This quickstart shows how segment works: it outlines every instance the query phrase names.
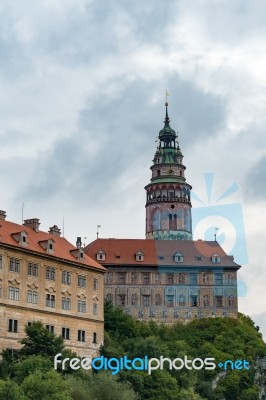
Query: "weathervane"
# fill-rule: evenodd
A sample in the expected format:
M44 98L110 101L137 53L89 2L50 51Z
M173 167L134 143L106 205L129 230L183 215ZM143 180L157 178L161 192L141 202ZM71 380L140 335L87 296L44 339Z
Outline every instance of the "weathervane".
M217 241L217 233L218 229L216 226L214 235L215 241Z

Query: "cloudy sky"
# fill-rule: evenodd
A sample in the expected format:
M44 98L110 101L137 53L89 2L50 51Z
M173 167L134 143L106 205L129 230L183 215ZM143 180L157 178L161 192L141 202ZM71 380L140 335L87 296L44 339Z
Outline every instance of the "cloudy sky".
M266 164L265 136L266 118L266 3L262 0L176 0L127 1L123 0L48 0L36 2L29 0L14 1L2 0L0 6L0 186L0 208L7 211L9 220L21 222L21 210L24 202L24 218L39 217L44 231L54 224L62 228L64 218L65 236L73 242L80 236L87 243L95 239L97 224L101 225L100 237L143 238L145 233L145 197L144 186L149 182L151 161L154 155L156 136L163 125L165 89L169 91L169 111L172 127L177 130L187 169L187 180L193 187L194 194L202 201L193 200L193 206L198 217L203 207L210 215L201 224L201 230L195 227L196 239L201 237L215 225L219 226L218 239L226 245L229 252L237 242L245 255L246 240L248 257L235 254L237 261L243 264L239 277L243 288L239 302L240 311L249 314L261 328L266 337L266 303L265 286L266 278L265 237L266 215L265 204L266 188L265 184ZM210 182L205 186L206 173L213 173L213 190L209 199ZM222 195L232 185L239 190L219 200ZM220 221L213 221L213 206ZM231 220L228 215L231 206L231 214L240 218Z

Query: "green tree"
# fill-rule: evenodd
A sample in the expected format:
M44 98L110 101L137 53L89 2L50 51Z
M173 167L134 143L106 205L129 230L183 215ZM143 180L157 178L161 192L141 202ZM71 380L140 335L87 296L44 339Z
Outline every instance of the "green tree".
M18 383L22 383L25 378L36 371L47 372L53 368L53 365L51 359L46 356L36 355L32 355L34 356L30 356L23 360L14 364L13 367L13 374L15 378L15 379Z
M132 389L128 383L118 381L118 377L106 372L100 372L100 373L89 376L88 375L86 380L80 380L73 376L69 377L69 381L71 385L72 400L137 400L137 396Z
M10 380L5 380L7 381L0 381L0 400L26 400L28 399L24 396L19 387L14 381Z
M57 336L53 333L47 330L41 322L37 321L38 322L33 322L30 326L26 326L25 329L26 337L19 342L24 346L19 350L19 356L23 358L33 355L46 355L50 357L54 357L57 353L61 353L64 349L64 342L62 336Z
M46 372L42 372L38 370L25 378L21 386L23 391L26 396L27 400L72 400L70 392L71 390L70 386L67 382L62 375L53 370Z

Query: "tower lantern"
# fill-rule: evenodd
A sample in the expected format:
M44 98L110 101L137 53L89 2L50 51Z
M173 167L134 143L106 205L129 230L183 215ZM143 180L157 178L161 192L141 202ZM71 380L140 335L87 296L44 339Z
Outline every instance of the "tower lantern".
M159 143L153 160L153 164L150 168L152 172L152 176L149 184L145 187L146 193L146 239L173 240L192 240L191 209L190 192L192 188L186 181L185 176L185 171L186 167L183 164L183 156L178 143L176 132L171 128L168 113L168 101L165 102L166 111L163 129L160 130L158 138Z

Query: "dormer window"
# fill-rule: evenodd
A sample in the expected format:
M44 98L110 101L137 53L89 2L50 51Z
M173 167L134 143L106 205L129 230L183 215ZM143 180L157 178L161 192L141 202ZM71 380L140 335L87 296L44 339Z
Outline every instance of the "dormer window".
M141 251L137 251L139 252L136 252L135 257L137 259L135 260L139 262L144 261L144 255Z
M196 261L201 261L202 260L202 256L195 256Z
M175 253L174 257L174 261L177 262L183 262L184 260L184 258L182 254L178 252L176 253Z
M27 235L24 233L22 233L21 238L22 236L22 241L23 243L27 243Z
M73 256L79 260L83 261L84 259L84 250L81 248L74 248L76 249L71 249L70 252Z
M49 240L45 240L39 241L40 246L45 250L46 250L47 253L52 254L54 253L54 240L52 239L47 239Z
M220 258L217 254L213 254L211 259L213 263L220 263L221 259Z
M11 234L14 239L22 246L26 246L28 245L28 241L27 239L28 233L25 231L20 231L22 232L13 233Z
M104 261L105 259L105 252L103 250L99 250L97 253L96 258L98 261Z

